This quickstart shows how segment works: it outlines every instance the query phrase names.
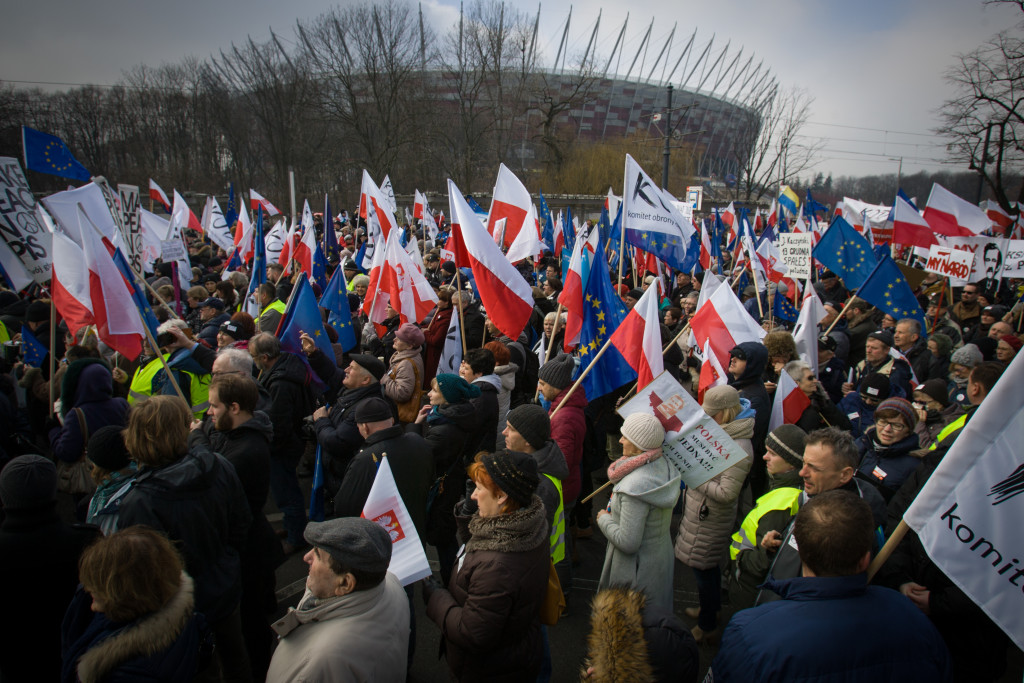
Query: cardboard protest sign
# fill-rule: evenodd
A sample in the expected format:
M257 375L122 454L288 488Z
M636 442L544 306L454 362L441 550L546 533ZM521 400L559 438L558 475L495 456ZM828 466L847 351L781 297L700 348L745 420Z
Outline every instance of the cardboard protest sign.
M9 250L19 259L25 270L36 283L42 284L50 281L52 265L52 235L40 225L35 212L35 201L26 179L17 160L9 157L0 157L0 235Z
M783 233L778 236L777 246L783 261L789 269L789 277L796 279L807 279L811 277L811 257L813 247L812 243L813 235L809 233Z
M138 186L118 184L117 189L119 197L122 221L119 227L125 250L124 255L134 272L138 273L142 272L143 237L139 211L141 207L139 190Z
M971 253L965 250L954 249L950 247L937 245L931 245L925 267L925 271L960 280L966 280L970 273L973 265L974 257Z
M680 473L682 479L688 487L698 487L748 456L701 407L669 373L663 372L617 410L622 417L635 413L653 414L665 426L666 438L663 448L664 455Z

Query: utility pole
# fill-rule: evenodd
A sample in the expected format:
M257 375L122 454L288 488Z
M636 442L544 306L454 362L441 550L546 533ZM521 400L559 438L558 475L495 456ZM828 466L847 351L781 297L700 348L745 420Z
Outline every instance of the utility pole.
M980 162L980 164L977 190L976 195L976 204L980 205L983 190L985 167L987 159L991 133L993 124L991 122L987 127L984 141L983 152Z
M673 86L670 83L667 88L667 104L665 116L665 128L663 160L662 189L667 191L669 175L670 157L670 144L672 136L672 127L671 123Z

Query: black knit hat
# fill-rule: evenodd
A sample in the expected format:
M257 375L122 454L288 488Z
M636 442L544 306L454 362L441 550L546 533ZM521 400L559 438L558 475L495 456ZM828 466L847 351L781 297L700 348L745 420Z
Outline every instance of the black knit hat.
M349 359L361 367L374 377L378 382L387 371L383 363L378 357L368 354L357 353L359 354L349 354Z
M572 376L576 368L574 359L568 354L560 353L540 367L538 374L538 379L544 381L551 386L560 390L569 386L572 381Z
M56 501L58 479L55 464L47 458L36 454L17 456L9 461L0 472L0 505L9 510L31 508Z
M550 438L550 419L547 413L541 406L533 404L523 404L510 411L507 416L507 423L514 429L535 449L541 448Z
M765 447L770 449L795 468L801 468L803 464L803 456L806 437L804 430L794 424L782 424L765 437Z
M858 390L860 394L879 401L883 400L888 398L891 392L891 383L887 377L878 373L871 373L861 380Z
M108 471L118 471L129 466L130 462L130 457L125 445L122 432L124 428L114 425L107 425L95 431L88 440L87 449L88 458L97 466Z
M491 454L486 454L481 457L481 461L494 483L511 498L524 507L529 505L539 483L539 476L536 462L531 455L516 451L502 450Z
M24 319L28 322L43 322L49 320L50 316L50 305L41 301L33 301L27 307Z
M888 329L883 329L872 332L868 335L868 339L874 339L880 341L890 347L895 345L893 333Z

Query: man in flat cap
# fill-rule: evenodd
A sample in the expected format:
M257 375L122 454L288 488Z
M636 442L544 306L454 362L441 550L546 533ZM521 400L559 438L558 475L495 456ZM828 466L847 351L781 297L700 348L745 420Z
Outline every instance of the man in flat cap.
M409 629L409 604L406 594L397 578L387 570L393 552L388 532L374 522L356 517L346 517L307 525L304 538L314 547L303 557L309 568L305 592L297 608L290 608L286 615L271 626L280 638L267 677L268 683L289 681L380 682L405 680Z

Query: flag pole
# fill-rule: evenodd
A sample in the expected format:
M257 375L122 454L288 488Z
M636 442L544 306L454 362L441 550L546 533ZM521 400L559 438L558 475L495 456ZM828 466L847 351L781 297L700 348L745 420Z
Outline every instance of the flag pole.
M142 326L145 331L148 342L154 350L168 378L177 394L188 406L190 414L192 411L192 407L185 398L183 393L176 379L171 370L163 353L161 353L160 348L148 325L143 324Z
M55 367L55 359L56 317L56 311L53 298L52 285L51 280L50 303L50 314L49 318L50 330L49 360L48 365L49 372L48 379L49 405L48 407L49 415L52 419L55 413L54 381Z
M690 330L690 325L688 322L679 333L663 348L662 353L663 356L677 343L680 338ZM638 386L638 381L636 381L622 398L624 400L630 397L633 392L637 390Z
M620 241L618 265L618 273L616 293L617 295L622 284L625 241L625 218L624 216L620 222Z
M552 419L558 411L568 400L595 366L597 362L609 347L611 344L611 336L604 344L568 391L556 408L549 414Z
M753 260L754 254L750 254L751 257L748 261L748 265L755 287L755 295L757 302L759 315L763 320L764 314L762 303L760 297L760 291L758 291L756 273L753 267ZM767 285L765 290L767 292Z
M458 307L459 325L463 356L465 356L467 349L466 345L464 320L463 311L463 299L461 295L463 292L461 286L461 270L456 266L456 275L458 303Z
M881 567L889 558L910 529L909 525L902 518L891 535L887 540L879 552L872 560L867 570L867 581L870 583Z
M840 312L827 329L823 332L821 336L827 336L835 326L843 317L846 311L850 306L857 294L852 294L849 298Z
M941 280L941 284L938 299L936 306L936 312L932 322L931 328L929 331L929 335L934 333L939 317L939 308L942 306L944 293L946 288L946 279L944 276Z
M552 348L554 345L554 339L558 329L563 308L563 304L560 302L556 312L556 316L550 340L545 351L545 357L544 362L546 363L550 359ZM539 384L532 399L536 402L540 393Z

